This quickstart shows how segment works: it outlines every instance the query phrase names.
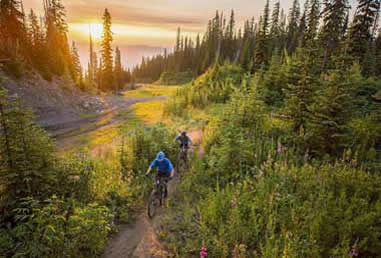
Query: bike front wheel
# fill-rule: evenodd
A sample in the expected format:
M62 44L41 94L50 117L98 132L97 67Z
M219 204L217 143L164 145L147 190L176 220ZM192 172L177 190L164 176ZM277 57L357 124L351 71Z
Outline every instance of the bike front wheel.
M160 204L158 199L155 193L152 193L148 201L148 210L147 208L148 214L148 216L151 220L154 217L157 209Z

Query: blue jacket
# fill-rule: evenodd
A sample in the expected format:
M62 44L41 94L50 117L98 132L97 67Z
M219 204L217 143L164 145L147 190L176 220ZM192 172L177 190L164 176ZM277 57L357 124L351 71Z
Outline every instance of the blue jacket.
M150 168L152 169L156 167L158 168L159 173L164 173L168 174L173 170L173 166L171 162L171 161L166 158L164 160L160 162L160 161L156 159L151 163Z

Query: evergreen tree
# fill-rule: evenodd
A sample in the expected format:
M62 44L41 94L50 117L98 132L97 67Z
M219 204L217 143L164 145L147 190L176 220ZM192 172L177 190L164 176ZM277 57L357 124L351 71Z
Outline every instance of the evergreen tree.
M287 28L287 50L291 53L295 51L297 45L297 41L298 31L299 24L298 24L300 16L300 9L299 2L298 0L294 0L293 3L292 7L290 10L288 27Z
M325 0L323 3L324 7L322 13L323 19L323 23L321 32L320 37L320 42L323 47L324 53L323 67L323 71L325 70L332 54L337 54L337 50L339 42L343 40L347 28L349 15L348 11L349 9L348 0Z
M316 78L311 75L308 66L306 64L307 60L305 59L306 55L301 48L298 52L299 53L291 58L287 58L287 61L285 73L287 84L285 88L286 96L287 98L285 108L285 117L290 123L294 132L298 136L298 140L302 147L306 135L306 127L309 115L309 107L313 101L313 96L314 92L317 87L317 83Z
M263 76L259 75L261 78L259 82L259 91L260 95L263 100L268 106L275 107L279 107L283 105L284 97L284 88L281 87L286 80L282 67L280 55L274 54L271 61L268 71L265 72Z
M275 5L273 10L271 22L270 36L272 41L272 50L276 49L279 51L281 46L280 45L280 36L281 32L280 23L280 2L278 1Z
M97 60L96 53L94 52L93 39L91 33L91 29L90 27L89 44L89 62L88 66L89 84L91 85L94 83L95 75L97 68L95 64L96 64Z
M176 41L175 52L179 52L181 49L180 43L181 39L181 29L182 28L178 27L177 32Z
M374 38L375 35L373 35L374 27L377 26L377 21L380 9L380 0L359 0L357 9L354 18L350 31L350 41L351 53L355 56L359 58L362 63L364 61L364 57L368 50L369 50L370 44Z
M16 0L0 0L0 57L5 54L5 57L10 57L15 58L19 57L19 53L20 47L24 42L26 38L26 34L24 20L24 15L20 8L20 2Z
M80 56L79 58L78 50L74 41L73 40L71 51L73 63L72 78L74 78L74 80L78 85L82 85L82 69L80 61Z
M41 41L42 34L39 22L37 17L33 10L31 8L28 18L29 18L28 29L28 39L30 43L31 46L36 47L39 45L40 45Z
M306 45L306 35L308 27L307 26L307 17L310 4L309 0L305 1L304 10L299 22L297 35L296 38L297 43L299 47L305 47Z
M348 130L347 124L349 120L351 97L351 85L354 81L351 81L353 75L350 71L344 71L340 69L331 72L328 76L329 79L322 85L316 93L314 101L309 107L309 118L307 124L308 140L311 151L318 155L326 154L327 153L333 156L339 156L344 150L348 146L346 137Z
M102 82L99 88L104 91L113 90L114 83L113 64L112 46L111 46L113 39L111 28L112 23L111 22L111 16L108 10L109 9L105 9L103 20L103 33L101 46L102 48L101 52L102 54Z
M0 179L5 190L5 196L2 196L2 205L6 206L1 208L3 212L2 217L6 219L8 223L14 223L16 218L12 218L14 210L22 199L27 197L48 195L54 190L55 180L55 175L53 170L55 161L54 154L54 144L45 132L33 122L33 117L31 112L25 110L20 107L19 103L9 100L6 94L0 90L0 126L2 133L0 137L0 158L1 162L0 173Z
M121 53L118 47L116 47L115 54L115 63L114 67L115 71L115 78L116 84L119 90L123 88L123 82L124 84L123 77L123 71L121 61Z
M255 69L259 69L262 64L267 64L269 58L269 54L270 48L268 37L270 22L270 15L269 0L267 0L265 7L260 29L259 33L257 37L257 41L255 59Z
M319 0L311 0L309 11L307 17L307 29L306 33L305 38L306 43L310 45L314 42L317 36L320 18L320 4Z
M27 27L29 47L27 52L30 57L30 60L32 64L37 70L41 72L44 78L49 79L50 77L50 72L49 65L47 61L49 56L46 50L46 45L45 36L43 30L39 21L34 11L30 9L30 13L28 17L29 22Z
M69 73L70 69L72 69L72 63L70 49L67 37L68 27L65 18L66 16L65 9L60 0L45 0L44 2L46 25L46 32L47 50L49 54L49 62L51 69L53 73L60 76Z

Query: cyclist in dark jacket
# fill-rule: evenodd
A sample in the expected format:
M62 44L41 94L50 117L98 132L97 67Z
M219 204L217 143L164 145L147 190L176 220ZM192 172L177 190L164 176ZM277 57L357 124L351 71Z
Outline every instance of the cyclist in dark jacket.
M189 148L192 143L191 139L189 138L191 137L188 137L186 132L185 131L180 134L180 135L176 137L175 141L180 143L180 148L185 147L187 149Z

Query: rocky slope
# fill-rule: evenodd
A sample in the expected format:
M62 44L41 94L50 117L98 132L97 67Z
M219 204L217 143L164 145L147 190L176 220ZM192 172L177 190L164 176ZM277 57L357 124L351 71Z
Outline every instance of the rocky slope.
M43 79L39 74L31 72L20 79L15 79L11 78L0 71L0 88L5 89L10 97L19 99L24 106L31 109L35 113L37 121L44 127L54 126L58 124L71 122L82 118L87 115L101 113L109 107L109 104L104 97L92 95L79 90L72 81L66 78L55 78L50 82Z

